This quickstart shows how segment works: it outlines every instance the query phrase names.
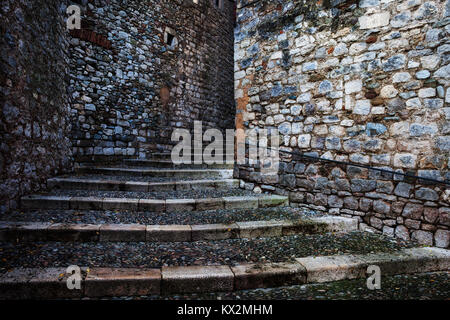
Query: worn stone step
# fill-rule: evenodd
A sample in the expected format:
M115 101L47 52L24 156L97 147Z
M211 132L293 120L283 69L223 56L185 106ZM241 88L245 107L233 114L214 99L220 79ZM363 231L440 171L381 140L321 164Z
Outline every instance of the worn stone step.
M418 246L418 244L395 240L389 237L377 234L370 234L359 231L346 232L306 234L302 233L288 236L250 238L177 242L128 241L124 242L112 241L71 242L41 241L34 242L17 240L13 242L0 242L1 247L0 254L0 273L19 267L39 267L43 266L66 267L70 265L97 267L117 267L134 268L138 267L157 268L164 266L221 265L232 265L252 263L294 262L296 258L312 256L343 254L350 255L387 252L391 252L410 247ZM41 229L49 226L40 225ZM62 230L58 225L56 229Z
M171 153L152 153L149 159L142 159L145 160L171 160ZM203 153L201 153L195 152L191 153L191 159L201 158L199 157L201 156L203 160ZM221 153L214 156L219 157L219 159L226 159L227 155L223 153ZM234 153L233 156L234 158Z
M180 242L210 240L239 239L265 237L276 237L297 234L316 234L330 232L348 232L358 230L358 221L354 218L330 217L290 220L251 221L228 224L180 225L153 225L131 224L83 224L20 222L0 222L0 241L4 242L11 241L56 241L63 242L67 241L90 242L139 242L143 241L158 242Z
M236 209L241 208L254 209L289 205L288 197L275 195L255 196L242 196L201 199L154 199L120 198L82 197L78 197L58 195L29 195L21 198L21 207L24 209L44 209L99 210L121 210L134 212L141 211L167 212L182 211L199 211L221 209Z
M209 164L203 163L197 164L193 162L187 163L174 163L171 159L167 160L139 159L124 159L124 164L131 167L139 167L162 168L197 168L233 169L234 167L234 162L230 164L223 163L221 164Z
M229 169L164 169L134 168L111 167L82 166L75 169L77 173L113 175L134 176L150 176L155 177L178 178L202 178L209 179L214 178L229 179L233 179L233 170Z
M68 178L62 178L59 177L55 178L47 179L47 187L50 189L60 188L58 189L81 190L94 190L117 191L131 191L146 192L157 191L194 190L217 189L232 189L239 188L239 180L233 179L207 180L174 181L162 182L130 181L116 180L86 179L74 177Z
M229 292L239 290L259 288L268 288L309 283L329 282L346 279L366 278L368 266L375 265L379 267L382 275L409 274L450 270L450 250L435 248L412 248L390 253L380 253L361 255L315 256L299 258L294 262L283 263L241 264L233 266L224 265L190 266L173 266L151 269L82 267L79 274L80 288L70 290L67 285L68 277L73 274L64 268L18 268L0 275L0 298L7 299L104 297L109 296L164 295L179 293Z
M439 271L435 272L431 272L383 276L381 284L381 290L372 290L367 287L367 278L351 279L322 283L303 284L269 288L260 288L241 290L230 292L196 293L164 295L163 299L175 301L184 300L196 301L201 300L219 300L223 301L236 300L251 300L255 301L282 300L302 301L311 300L325 301L334 300L364 300L368 301L381 300L447 300L449 291L450 277L450 271ZM154 295L140 296L139 299L151 301L160 300L162 296ZM103 297L100 299L109 300L132 300L133 297L124 297Z
M164 214L160 214L150 211L123 214L125 213L119 211L97 210L52 210L48 209L32 210L15 210L2 215L1 220L13 222L40 222L90 224L133 224L156 225L190 225L213 224L232 224L238 221L244 222L251 221L288 220L302 220L319 217L324 215L309 210L289 207L274 207L270 208L246 209L229 209L198 211L174 212L167 212Z

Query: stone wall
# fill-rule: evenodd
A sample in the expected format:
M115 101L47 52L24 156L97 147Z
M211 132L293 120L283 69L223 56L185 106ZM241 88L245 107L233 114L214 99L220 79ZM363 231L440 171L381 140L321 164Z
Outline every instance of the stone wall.
M147 157L151 152L170 150L173 144L170 140L173 128L192 128L194 120L202 120L204 128L234 128L235 104L233 93L233 35L235 4L229 0L214 1L208 0L156 0L87 0L13 1L5 0L1 6L1 44L0 77L2 111L0 117L0 149L0 208L1 212L17 207L17 201L21 195L44 189L47 178L72 170L74 162L125 157ZM81 29L69 31L66 26L67 8L71 3L81 7Z
M233 45L234 3L228 0L222 1L222 6L216 8L214 0L199 0L197 4L190 0L149 0L145 1L129 0L95 0L82 7L82 31L72 32L70 47L72 68L71 85L74 102L72 112L74 128L73 135L74 155L78 161L87 161L95 158L134 157L146 158L151 152L169 150L172 146L170 139L173 128L192 128L194 120L202 120L205 128L211 127L220 129L233 128L235 111L233 95Z
M59 0L42 0L24 1L2 0L0 12L0 102L2 109L0 115L0 213L16 207L20 195L36 191L45 186L46 179L57 174L70 170L72 164L71 151L71 143L68 138L70 129L69 117L68 72L67 40L64 19L65 9Z
M282 149L354 164L361 164L407 174L450 182L450 40L450 1L432 1L412 0L312 1L259 0L253 1L238 1L237 26L235 33L235 95L237 106L236 126L240 128L278 128L280 133ZM346 165L317 162L284 155L277 176L262 176L256 166L242 165L237 170L245 188L289 194L292 204L343 215L358 217L364 228L406 239L412 238L428 245L449 247L450 231L449 184L437 183L428 184L423 180Z

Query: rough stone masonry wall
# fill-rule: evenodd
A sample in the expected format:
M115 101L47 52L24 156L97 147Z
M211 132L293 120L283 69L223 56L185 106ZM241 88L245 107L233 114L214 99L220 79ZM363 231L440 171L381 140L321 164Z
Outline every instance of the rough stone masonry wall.
M314 156L370 166L450 182L450 1L405 0L315 1L238 1L237 26L235 33L235 83L237 110L236 126L242 128L279 128L283 150L298 151ZM406 239L415 239L424 244L449 248L450 228L449 184L428 184L424 181L348 165L327 164L284 155L278 176L262 176L257 166L239 166L238 171L244 187L258 191L270 191L289 195L292 204L327 211L332 214L358 217L363 228Z
M82 2L82 30L73 32L70 44L72 71L71 85L74 102L72 113L74 126L73 135L74 155L78 161L86 161L97 158L134 157L146 158L151 152L170 150L172 146L170 139L174 128L192 129L194 120L202 120L205 127L222 129L234 127L233 69L233 44L234 2L225 0L222 7L217 8L212 0L199 0L197 5L193 0L149 0L145 1L131 0L93 0ZM165 34L168 30L176 39L173 45L167 44Z
M16 207L18 199L21 195L35 191L45 186L46 179L56 174L70 170L72 164L71 151L71 143L68 138L70 129L69 117L68 72L67 40L64 19L65 12L60 0L40 0L24 1L2 0L0 8L0 173L0 213Z

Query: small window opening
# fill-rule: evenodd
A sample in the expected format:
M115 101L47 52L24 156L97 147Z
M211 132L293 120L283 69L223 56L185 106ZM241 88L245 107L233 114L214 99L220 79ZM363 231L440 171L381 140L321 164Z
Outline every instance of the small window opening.
M223 0L213 0L213 2L216 8L221 9L225 8L224 7L224 3Z
M175 38L174 35L170 34L171 33L168 33L166 39L167 37L166 42L166 44L170 46L172 46Z
M174 49L176 45L177 47L178 41L176 37L176 33L175 30L169 27L166 27L164 35L164 43L170 47L172 49Z

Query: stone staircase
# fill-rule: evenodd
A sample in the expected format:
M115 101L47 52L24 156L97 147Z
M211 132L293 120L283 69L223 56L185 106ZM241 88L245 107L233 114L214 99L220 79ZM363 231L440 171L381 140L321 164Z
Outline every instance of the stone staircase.
M419 272L446 271L450 269L450 250L434 248L421 248L414 244L358 231L358 220L318 214L289 206L288 197L268 194L256 194L239 189L239 181L233 178L233 166L172 164L169 154L155 154L152 160L125 160L121 165L80 165L73 176L66 176L48 179L48 192L23 197L21 201L22 210L5 215L0 223L0 298L51 298L114 297L160 295L187 293L220 292L285 286L365 277L368 266L375 264L381 267L383 275L406 274ZM72 264L80 267L81 289L68 290L66 281L70 275L66 271Z

